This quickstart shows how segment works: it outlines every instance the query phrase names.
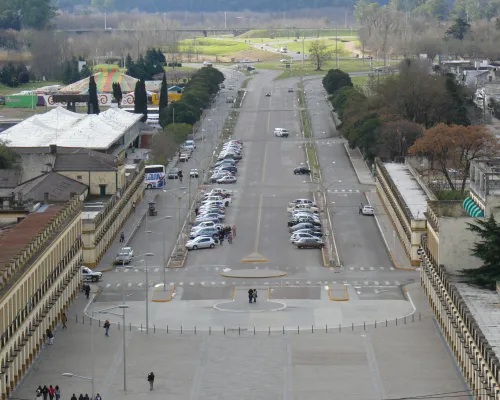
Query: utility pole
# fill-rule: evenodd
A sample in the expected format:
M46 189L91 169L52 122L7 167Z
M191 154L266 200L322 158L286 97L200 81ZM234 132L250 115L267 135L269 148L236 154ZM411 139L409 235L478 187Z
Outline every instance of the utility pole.
M224 28L226 31L227 27L227 12L224 12Z
M302 43L302 70L304 70L304 62L305 54L304 56L305 44L305 34L303 34Z
M347 9L345 9L345 21L344 21L345 23L344 28L347 29Z
M338 29L337 25L335 29L336 31L336 52L335 50L336 54L336 65L337 69L339 68L339 64L338 51Z

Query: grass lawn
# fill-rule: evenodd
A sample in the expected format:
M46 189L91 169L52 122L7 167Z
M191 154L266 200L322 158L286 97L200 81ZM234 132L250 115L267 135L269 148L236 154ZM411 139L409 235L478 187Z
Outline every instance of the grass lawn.
M317 71L311 61L307 60L304 63L304 71L302 68L302 62L297 62L292 65L290 69L286 69L284 63L274 62L265 62L254 65L258 69L280 70L284 72L276 79L285 79L294 77L316 75L325 75L327 70L337 68L336 61L334 60L329 60L323 65L322 70ZM339 62L339 69L345 72L355 72L370 71L370 65L365 61L364 67L362 64L362 60L354 59L341 59Z
M180 41L179 47L179 51L186 53L190 46L192 47L192 51L197 50L198 54L218 56L230 56L237 52L249 49L249 45L247 44L232 40L215 39L211 38L197 38L195 39L187 39Z
M354 86L362 86L367 84L369 79L369 77L367 76L357 76L355 77L351 77L351 80Z
M350 52L345 50L345 44L339 40L338 45L334 39L321 39L327 46L329 51L334 52L337 48L340 57L345 57L350 55ZM302 41L287 43L286 46L289 52L293 53L302 52L303 48L304 47L305 54L309 54L309 48L312 41L304 41L304 45L303 47Z
M17 87L13 88L6 86L0 83L0 95L4 96L9 95L15 94L20 92L23 91L31 90L46 86L56 85L60 85L65 86L60 82L54 82L44 81L42 82L32 82L25 84L23 84Z

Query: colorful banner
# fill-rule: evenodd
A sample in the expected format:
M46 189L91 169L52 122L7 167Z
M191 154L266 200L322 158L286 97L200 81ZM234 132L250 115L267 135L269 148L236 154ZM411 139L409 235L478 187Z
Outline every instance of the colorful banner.
M111 94L98 94L97 97L98 97L99 105L105 107L111 107L113 98ZM122 106L133 106L135 101L134 93L128 93L123 95L121 103ZM67 107L67 102L58 103L54 102L52 95L44 95L45 102L47 107L58 107L56 106ZM85 103L76 103L76 107L85 107L88 105Z

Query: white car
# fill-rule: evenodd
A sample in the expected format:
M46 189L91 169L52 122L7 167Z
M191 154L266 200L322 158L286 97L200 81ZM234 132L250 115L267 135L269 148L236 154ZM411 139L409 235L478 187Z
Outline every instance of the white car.
M316 237L312 235L307 233L295 232L290 238L290 242L294 243L296 241L299 239L304 238L312 238Z
M132 248L130 247L123 247L117 255L115 259L115 264L129 264L131 261L133 257L134 253Z
M221 178L216 180L217 183L220 184L225 184L236 183L236 178L232 176L224 176Z
M215 246L215 241L210 237L203 236L199 236L189 241L188 241L185 246L187 250L195 250L203 248L214 248Z
M84 282L85 281L98 282L101 278L102 276L102 272L96 272L85 266L81 266L81 270Z
M312 206L316 206L316 203L314 201L307 199L297 199L289 203L289 205L296 204L294 205L301 204L310 204Z
M372 206L366 205L362 207L362 214L365 215L374 215L374 210Z
M190 172L190 177L193 178L198 178L199 176L198 170L196 169L191 169Z
M206 197L210 196L214 196L220 194L228 195L230 196L234 196L234 192L232 190L220 188L213 188L212 191L206 194L205 195ZM208 196L206 195L208 194Z
M288 137L289 135L289 131L287 129L281 128L276 128L274 132L274 135L277 137Z
M294 205L287 207L287 211L290 213L292 213L295 211L310 211L314 213L318 213L319 211L320 210L316 207L308 204L296 204L298 205Z

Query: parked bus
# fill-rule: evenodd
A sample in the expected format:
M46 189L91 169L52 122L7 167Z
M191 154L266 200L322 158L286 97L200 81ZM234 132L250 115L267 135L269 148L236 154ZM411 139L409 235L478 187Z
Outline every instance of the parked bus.
M147 165L145 168L145 179L144 181L147 189L160 188L164 187L166 182L165 166L161 165Z

